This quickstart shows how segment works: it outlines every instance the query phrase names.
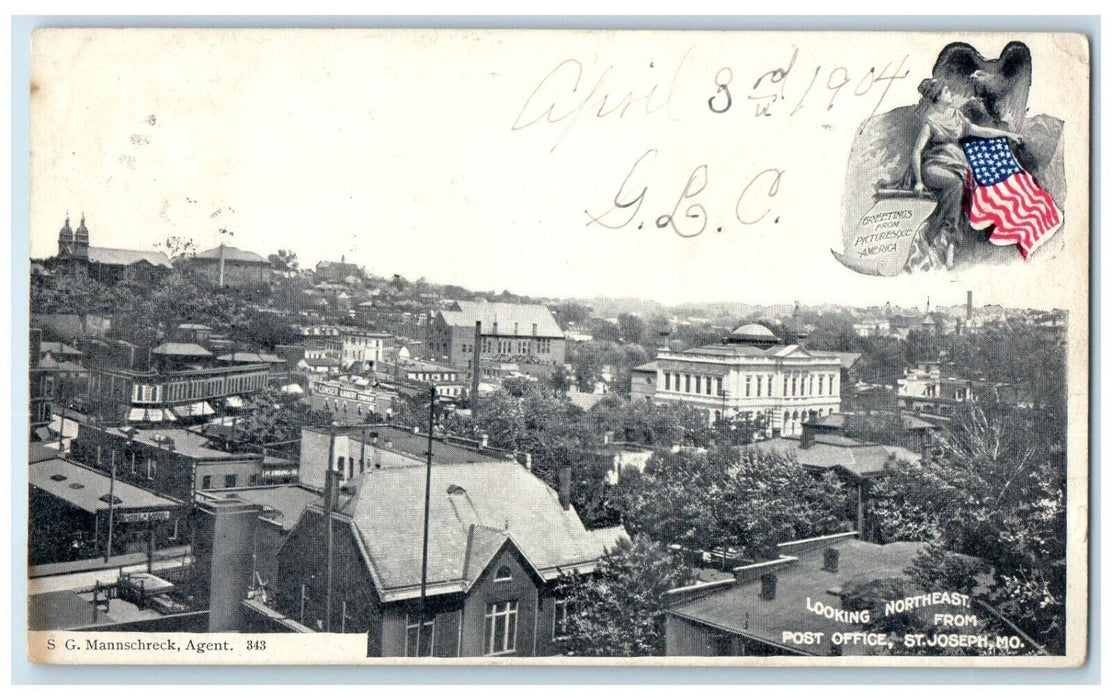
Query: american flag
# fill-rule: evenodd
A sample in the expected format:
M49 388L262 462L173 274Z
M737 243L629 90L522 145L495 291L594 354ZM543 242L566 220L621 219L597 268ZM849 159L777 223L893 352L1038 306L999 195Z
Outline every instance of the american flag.
M997 245L1016 245L1024 259L1060 228L1062 215L1049 193L1040 187L1034 178L1018 164L1005 137L987 139L973 139L962 145L972 171L967 178L967 209L971 226L979 231L993 227L988 240Z

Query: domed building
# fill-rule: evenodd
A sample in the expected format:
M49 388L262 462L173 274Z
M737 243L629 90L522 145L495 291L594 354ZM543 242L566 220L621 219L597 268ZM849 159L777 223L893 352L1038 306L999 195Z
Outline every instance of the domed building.
M656 377L651 399L659 403L678 402L687 404L703 412L711 426L723 419L751 421L769 436L801 434L803 422L840 411L841 360L837 354L808 350L797 344L787 344L764 324L750 323L738 327L718 343L681 351L663 349L654 361Z

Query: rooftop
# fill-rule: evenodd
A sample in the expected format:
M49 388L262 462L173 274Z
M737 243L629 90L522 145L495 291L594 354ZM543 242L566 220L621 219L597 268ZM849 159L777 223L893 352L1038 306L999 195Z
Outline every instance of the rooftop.
M89 262L107 265L113 265L126 266L138 263L144 262L156 267L172 268L169 258L162 251L143 251L97 247L90 246L88 250L88 258Z
M169 356L206 357L211 357L213 353L201 346L193 343L177 342L166 342L152 349L153 354Z
M767 600L759 596L761 584L759 577L710 593L704 597L670 606L671 613L778 646L809 654L826 655L830 645L794 645L782 641L782 631L824 632L826 641L834 631L854 631L862 629L861 625L836 621L815 614L807 609L807 600L820 601L839 610L843 605L837 593L854 584L880 579L902 576L923 545L917 542L897 542L880 545L844 538L831 546L839 550L839 561L836 573L823 569L825 547L820 545L811 550L795 554L799 560L778 570L775 599ZM846 653L868 653L873 647L845 647Z
M432 469L429 526L428 582L438 592L466 590L501 546L511 540L542 577L555 578L564 570L590 571L607 549L600 536L589 534L573 508L564 510L554 490L516 462L487 461L469 464L442 464ZM342 512L350 516L377 589L387 600L418 596L421 578L425 468L399 468L368 471L353 482L357 493L340 502ZM614 534L614 544L621 532L605 532L606 539Z
M109 434L125 438L131 433L132 439L136 442L169 450L186 457L199 459L212 458L221 458L237 456L231 453L209 447L209 438L197 432L181 428L132 429L127 432L115 427L103 429ZM172 450L168 445L166 438L173 441Z
M546 338L563 338L564 334L549 309L541 304L519 304L496 302L457 301L444 310L439 312L450 326L460 326L472 328L478 320L482 323L482 334L495 334L494 328L497 324L498 335L532 336L534 323L537 327L536 336Z
M246 251L232 246L223 245L225 246L218 246L196 254L193 258L204 260L219 260L221 256L221 248L223 248L223 256L225 261L265 264L269 265L269 261L261 255L250 251Z
M214 489L204 492L210 495L218 497L234 496L247 502L264 506L263 518L273 521L285 531L290 532L307 506L321 500L321 494L313 489L297 484L278 485L228 489Z
M180 506L180 502L160 496L152 492L119 480L112 487L109 475L86 467L66 459L53 458L30 463L29 468L29 484L91 514L109 509L108 495L110 490L116 499L115 509L170 508Z
M839 435L819 434L814 436L814 442L808 447L802 447L800 437L780 437L754 443L746 448L765 454L775 453L794 456L802 466L812 469L840 469L858 478L866 478L883 472L888 465L895 461L918 463L921 458L917 453L902 447L865 442Z

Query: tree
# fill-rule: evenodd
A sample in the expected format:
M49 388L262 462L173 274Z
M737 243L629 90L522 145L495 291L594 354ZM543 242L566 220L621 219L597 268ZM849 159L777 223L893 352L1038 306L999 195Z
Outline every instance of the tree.
M732 547L748 559L761 560L774 556L777 543L849 530L851 508L847 492L832 474L812 475L796 461L780 455L763 455L757 452L719 448L703 453L659 453L651 459L643 474L632 473L619 484L615 499L631 533L644 534L657 540L697 550Z
M660 544L636 535L632 540L622 540L611 554L601 560L594 575L585 577L566 576L556 583L556 596L566 600L568 608L567 629L568 636L560 641L560 649L565 655L624 657L653 655L658 656L665 654L665 623L666 591L689 583L690 575L676 554Z
M298 257L295 251L283 249L279 249L276 253L272 253L268 257L273 269L279 271L296 271L299 267Z
M164 251L169 258L174 259L182 256L193 257L197 251L197 247L193 239L177 235L172 235L161 242L156 244L155 247Z
M1059 454L1042 446L1037 424L1043 419L1039 414L972 403L955 421L942 440L942 457L924 465L897 465L873 482L870 527L882 541L915 540L931 542L949 551L980 558L992 569L992 580L982 598L1052 653L1063 653L1065 641L1065 470Z
M241 418L237 420L236 429L237 439L254 444L280 443L300 439L302 427L328 424L332 419L327 412L313 409L307 404L294 397L282 393L274 387L269 387L247 398Z

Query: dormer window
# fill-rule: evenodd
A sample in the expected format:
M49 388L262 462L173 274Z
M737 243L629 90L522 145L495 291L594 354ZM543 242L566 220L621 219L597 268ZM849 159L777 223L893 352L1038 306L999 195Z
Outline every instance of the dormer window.
M512 580L512 572L509 566L503 565L497 569L494 579L495 582L503 582Z

